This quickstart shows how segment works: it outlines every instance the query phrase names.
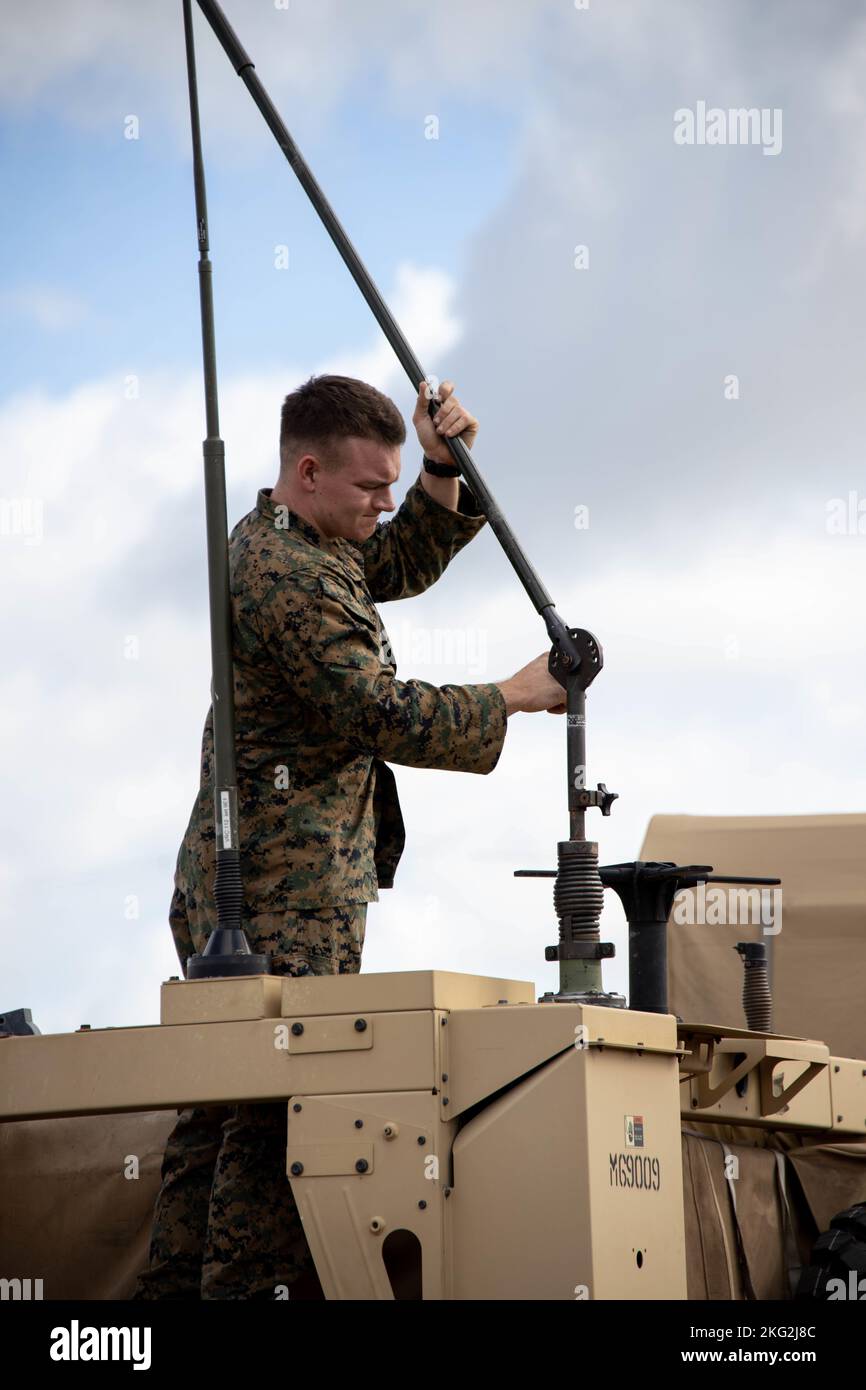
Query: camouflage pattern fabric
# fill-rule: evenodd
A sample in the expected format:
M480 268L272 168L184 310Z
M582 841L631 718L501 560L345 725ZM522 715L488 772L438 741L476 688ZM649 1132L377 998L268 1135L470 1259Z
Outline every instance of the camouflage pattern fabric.
M167 1142L162 1171L162 1185L155 1208L148 1268L141 1274L133 1297L137 1300L263 1299L322 1296L286 1172L287 1103L226 1107L200 1107L183 1110ZM293 913L287 936L255 940L254 947L272 953L272 972L281 975L356 973L360 968L367 907L363 904Z
M256 507L232 530L229 547L231 583L241 872L245 889L244 928L263 939L280 930L288 909L377 901L379 888L392 887L405 836L394 776L387 763L486 774L497 765L507 728L504 698L495 683L437 686L417 680L399 681L388 638L374 603L417 595L437 580L453 557L486 523L469 488L461 481L458 513L441 505L415 481L397 512L363 543L326 537L261 489ZM178 856L171 921L180 960L203 947L216 922L211 897L215 860L212 714L209 710L202 739L200 788Z

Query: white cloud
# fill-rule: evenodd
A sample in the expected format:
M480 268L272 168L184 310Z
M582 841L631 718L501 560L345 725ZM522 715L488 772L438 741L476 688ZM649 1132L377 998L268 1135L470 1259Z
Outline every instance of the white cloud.
M36 284L30 284L0 293L0 305L9 313L22 316L33 321L41 328L53 333L62 332L77 326L88 316L89 307L79 296L62 287Z
M529 7L516 0L478 0L469 9L452 0L431 7L425 0L393 0L371 6L345 6L337 0L290 0L289 6L226 4L225 10L260 77L292 127L291 111L302 110L308 130L374 69L378 94L416 107L422 100L426 111L434 94L448 96L484 84L507 104L507 81L517 78L537 28L549 25L562 8L551 0ZM140 139L151 139L168 121L181 148L188 149L188 111L181 7L170 0L153 0L145 6L119 6L108 0L79 0L75 6L11 6L4 15L4 41L0 54L0 102L14 110L40 110L49 100L52 117L62 114L88 129L122 138L124 116L135 113L140 119ZM217 153L266 146L260 118L206 20L193 5L200 98L205 131L220 141Z
M29 392L8 402L0 413L0 454L8 461L3 495L7 502L28 500L40 506L45 545L25 544L26 533L5 535L3 562L8 579L26 583L29 594L56 593L59 583L89 577L104 583L109 572L152 535L156 516L170 500L178 509L197 504L201 493L201 439L204 413L200 377L196 371L181 381L155 372L136 381L133 396L124 375L82 385L59 401L44 391ZM310 367L291 366L225 382L221 390L221 422L227 450L228 486L268 486L276 477L279 406L284 393L310 373ZM396 319L429 362L434 363L460 340L461 326L454 313L454 283L442 270L405 263L398 266L390 298ZM409 389L390 348L377 332L371 346L342 353L316 369L356 375L405 398Z

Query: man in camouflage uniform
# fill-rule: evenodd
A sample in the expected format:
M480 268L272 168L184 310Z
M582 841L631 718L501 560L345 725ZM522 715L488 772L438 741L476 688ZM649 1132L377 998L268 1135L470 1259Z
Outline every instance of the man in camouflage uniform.
M413 596L427 589L486 521L466 483L428 471L425 463L451 463L444 437L460 434L470 448L479 427L444 382L435 421L428 414L428 388L421 382L413 420L426 461L392 521L379 525L379 514L396 510L390 488L398 480L405 425L393 402L373 388L347 377L315 377L287 397L282 408L279 482L258 494L256 507L231 531L230 548L239 823L244 901L242 921L253 951L269 955L272 973L295 976L359 971L368 903L392 885L406 837L390 763L476 773L492 772L501 753L510 712L563 707L562 690L549 675L544 654L508 681L462 686L398 681L388 638L374 603ZM147 1269L139 1279L137 1298L216 1299L314 1296L317 1282L286 1174L286 1108L284 1104L184 1109L167 1144ZM178 857L170 922L181 964L203 949L216 921L214 903L213 730L211 709L203 733L200 789Z

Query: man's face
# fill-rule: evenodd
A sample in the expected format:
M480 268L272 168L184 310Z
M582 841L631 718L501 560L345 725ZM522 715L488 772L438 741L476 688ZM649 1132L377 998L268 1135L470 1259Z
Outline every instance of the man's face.
M310 500L316 527L329 539L340 537L362 542L368 539L374 532L381 513L396 510L390 486L399 479L401 467L400 448L372 440L353 437L341 440L336 448L343 465L333 473L318 467L315 476L315 492Z

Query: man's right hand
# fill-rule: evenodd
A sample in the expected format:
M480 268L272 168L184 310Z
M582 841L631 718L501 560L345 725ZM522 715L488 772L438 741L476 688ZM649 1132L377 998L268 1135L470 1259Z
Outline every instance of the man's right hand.
M538 712L544 710L554 714L566 713L565 690L548 670L549 652L545 652L522 668L508 680L496 682L505 700L507 716L517 712Z

